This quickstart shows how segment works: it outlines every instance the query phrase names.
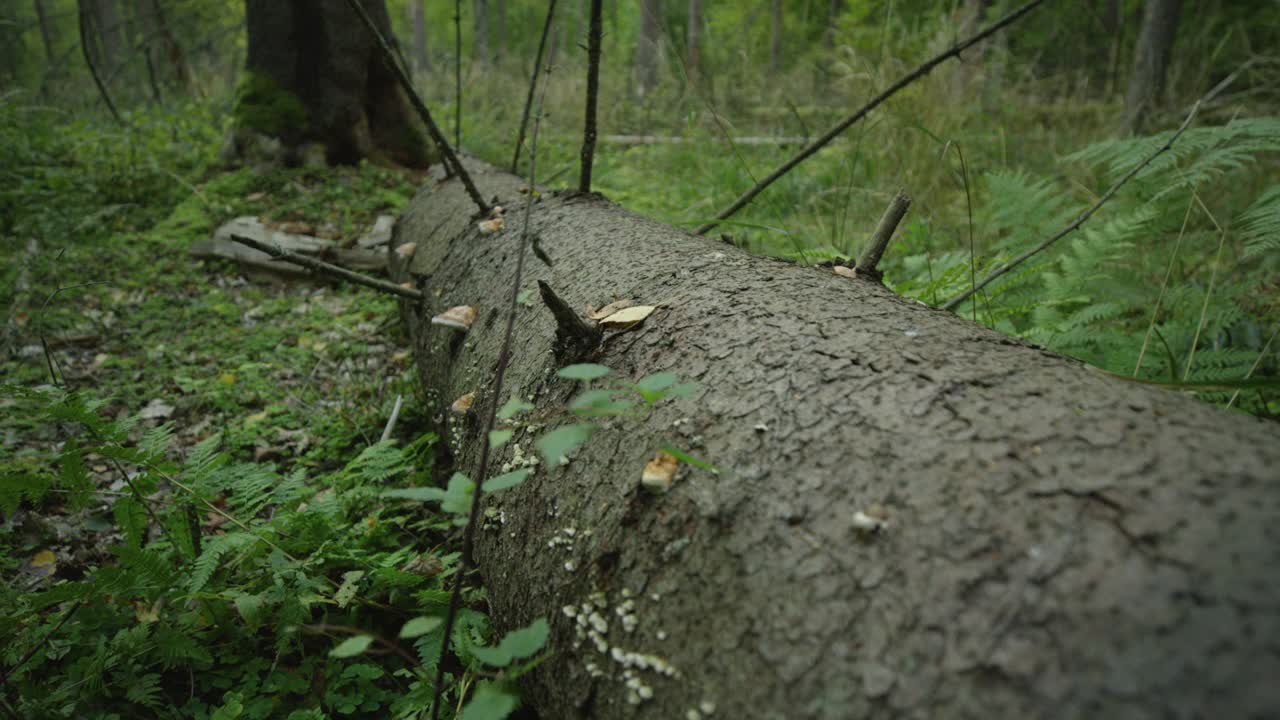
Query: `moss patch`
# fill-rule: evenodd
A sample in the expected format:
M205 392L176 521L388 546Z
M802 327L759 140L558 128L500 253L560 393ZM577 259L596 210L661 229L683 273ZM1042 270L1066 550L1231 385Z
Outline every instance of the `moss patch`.
M238 89L234 112L235 125L239 129L245 129L280 139L289 144L293 144L305 137L309 127L307 111L300 99L265 74L247 71Z

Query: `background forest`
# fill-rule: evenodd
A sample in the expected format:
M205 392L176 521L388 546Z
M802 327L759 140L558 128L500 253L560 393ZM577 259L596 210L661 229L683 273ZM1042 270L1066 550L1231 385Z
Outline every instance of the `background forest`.
M0 0L0 294L5 310L0 408L2 714L11 717L424 717L440 662L456 680L448 700L463 718L504 717L516 709L515 680L544 653L545 625L494 638L483 611L483 588L472 587L452 658L441 658L437 616L459 559L450 511L427 515L382 493L388 483L427 487L432 435L415 435L412 401L393 442L376 441L396 397L415 392L392 300L342 289L247 282L233 265L192 262L187 249L239 214L308 225L348 241L410 199L421 176L386 167L231 168L219 152L236 120L246 46L243 3L233 0ZM1202 96L1195 124L1083 227L959 306L960 314L1117 374L1193 391L1205 400L1272 419L1279 414L1280 230L1280 4L1268 1L1058 0L912 85L717 229L729 243L803 264L851 260L896 192L910 193L913 205L880 267L893 291L936 306L1067 224L1176 129ZM998 0L639 0L606 3L596 190L632 210L691 229L895 79L1016 5ZM547 5L542 0L466 0L456 26L454 2L386 0L396 35L425 101L466 152L509 167ZM548 50L551 65L539 151L539 183L569 186L577 168L585 87L586 0L559 0ZM1174 23L1166 63L1155 75L1137 71L1146 13Z

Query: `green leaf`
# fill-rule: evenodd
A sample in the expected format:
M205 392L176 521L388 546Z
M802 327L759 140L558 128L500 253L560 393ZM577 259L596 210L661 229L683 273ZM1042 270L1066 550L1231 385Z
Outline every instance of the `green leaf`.
M692 456L670 445L664 445L660 449L675 457L682 462L697 468L705 470L717 475L721 472L719 468L707 462Z
M675 384L678 380L677 374L670 372L659 372L647 376L641 379L637 382L637 386L642 392L649 393L657 393Z
M579 423L558 428L542 436L536 443L545 463L550 467L558 466L566 455L590 437L596 428L594 424L584 423Z
M256 630L259 624L261 615L261 611L265 603L263 596L240 593L234 597L233 603L237 611L251 630Z
M562 378L583 381L597 379L608 375L612 370L605 366L597 364L573 364L565 367L559 370L557 374Z
M543 648L549 635L549 626L545 619L539 618L528 626L508 633L496 647L488 647L478 646L471 649L472 655L486 664L497 667L505 667L515 660L529 657Z
M475 484L464 474L455 472L449 482L448 488L441 502L442 511L459 515L466 515L470 512L472 493Z
M524 482L527 478L531 471L527 468L522 468L490 479L484 485L484 491L489 492L499 491L514 487Z
M343 574L343 581L335 593L334 599L339 608L345 608L355 596L359 587L359 581L364 577L364 571L352 570Z
M626 400L613 399L613 391L599 389L582 392L571 402L569 407L575 414L586 417L623 414L635 406L633 402Z
M535 406L516 397L513 397L499 409L497 413L498 418L507 421L519 413L534 409Z
M497 450L510 441L513 435L513 431L509 429L495 430L489 432L489 442L491 450Z
M366 651L373 641L373 637L369 635L356 635L344 641L331 650L330 656L336 658L347 658L362 654Z
M486 681L479 683L471 698L458 716L458 720L505 720L518 706L519 702L518 697L494 683Z
M414 488L405 488L389 490L382 493L382 497L412 500L424 502L431 502L443 500L446 494L444 490L434 487L418 487Z
M412 619L404 624L399 634L400 637L405 639L414 638L427 634L438 627L443 623L443 619L439 617L422 616Z

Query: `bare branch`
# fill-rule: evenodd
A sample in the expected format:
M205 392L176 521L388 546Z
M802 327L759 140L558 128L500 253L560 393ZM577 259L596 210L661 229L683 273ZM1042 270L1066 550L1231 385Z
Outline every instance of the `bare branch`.
M962 52L1016 21L1044 2L1044 0L1032 0L987 28L927 61L886 89L854 113L843 120L821 137L814 141L742 195L727 208L719 213L714 220L703 225L695 230L695 234L704 234L722 221L732 216L748 204L761 192L792 169L827 145L845 130L895 94L915 81L931 72L936 66L953 57L959 57Z
M317 272L365 286L382 292L396 295L417 301L424 299L422 293L417 290L374 278L312 258L293 253L276 246L267 244L251 238L231 233L230 238L234 241L265 253L275 259L308 268Z
M1179 128L1159 147L1145 158L1105 192L1102 197L1061 231L1045 240L1036 246L1022 253L1006 264L992 271L974 286L954 297L941 306L943 310L952 310L963 302L998 278L1035 255L1051 246L1063 237L1076 230L1117 193L1120 189L1158 156L1170 149L1179 137L1190 125L1202 104L1198 101L1193 107Z
M580 160L579 192L586 193L591 191L592 172L597 132L597 113L602 32L602 0L592 0L591 4L588 43L588 72L584 137Z
M358 15L380 47L386 64L396 76L411 103L426 126L432 138L444 156L446 163L461 180L467 192L481 215L487 215L490 209L463 167L424 103L414 89L411 81L386 39L358 0L347 0L348 4Z
M550 0L535 60L535 64L516 140L513 158L510 170L513 174L518 174L518 166L519 160L531 109L534 99L538 76L540 73L547 39L553 20L556 0Z
M510 293L506 323L481 438L480 457L468 522L464 530L462 555L451 592L450 600L443 624L443 643L435 680L431 716L432 720L438 720L442 703L445 668L453 628L461 602L463 579L474 563L473 552L475 531L479 523L484 488L491 452L490 433L495 426L498 407L502 394L505 375L510 360L514 328L518 312L520 289L526 254L525 249L530 243L530 219L532 206L538 199L536 188L536 163L539 131L546 88L544 81L534 121L530 149L528 186L516 259L516 265Z

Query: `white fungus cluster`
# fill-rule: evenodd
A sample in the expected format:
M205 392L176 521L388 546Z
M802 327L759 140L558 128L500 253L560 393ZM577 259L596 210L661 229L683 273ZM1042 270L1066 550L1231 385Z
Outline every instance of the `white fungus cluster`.
M642 674L648 672L669 678L679 677L679 672L670 662L660 656L627 650L617 646L611 646L606 638L610 628L608 617L609 605L604 592L595 592L579 605L565 605L561 612L575 623L575 647L579 647L584 641L589 641L599 653L608 659L621 670L621 678L627 690L627 703L638 705L653 698L654 691L651 685L646 683ZM635 600L631 591L625 588L622 592L623 600L613 611L620 621L625 632L632 633L639 626ZM584 666L591 678L602 677L606 674L595 660L588 660ZM659 637L666 637L660 631Z
M501 471L503 474L524 468L535 470L540 461L536 453L525 455L523 450L519 442L512 443L513 452L512 459L503 464Z
M547 548L550 550L562 549L568 554L572 554L574 547L574 541L579 536L579 532L575 527L570 526L561 529L559 533L552 537L547 543ZM575 572L577 568L576 564L573 559L569 559L564 562L564 568L566 572ZM591 529L581 532L581 536L587 536L591 534Z
M703 720L710 717L715 713L716 707L714 703L707 700L701 702L697 708L691 708L685 712L685 720Z

